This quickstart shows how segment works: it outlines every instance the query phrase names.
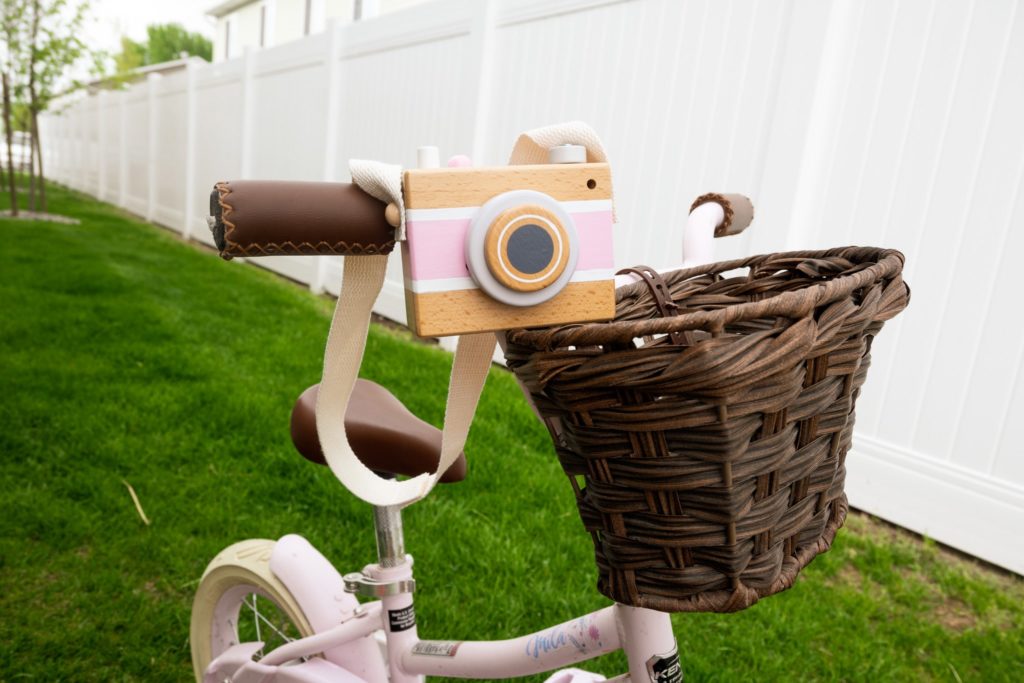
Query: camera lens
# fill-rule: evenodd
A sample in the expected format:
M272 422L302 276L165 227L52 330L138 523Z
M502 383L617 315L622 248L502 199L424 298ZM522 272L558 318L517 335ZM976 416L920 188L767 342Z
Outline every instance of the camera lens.
M530 223L517 227L506 242L506 254L510 265L517 270L525 274L533 275L542 271L550 264L554 252L555 246L550 234L540 226Z
M559 278L565 268L568 257L568 237L557 216L542 206L527 204L501 212L490 225L485 242L485 260L488 269L497 281L510 290L517 292L530 292L543 289Z

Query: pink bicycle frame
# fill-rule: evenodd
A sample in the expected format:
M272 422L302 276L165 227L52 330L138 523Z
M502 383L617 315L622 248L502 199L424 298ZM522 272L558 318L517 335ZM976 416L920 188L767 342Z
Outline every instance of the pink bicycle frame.
M616 604L525 636L501 641L420 640L416 629L412 592L402 592L350 609L341 622L319 630L315 635L294 641L266 654L259 662L247 662L232 679L237 682L286 680L313 681L419 683L428 675L475 679L508 678L558 670L623 648L629 663L629 673L616 679L638 682L681 681L675 640L668 614ZM339 611L323 599L345 584L339 573L311 545L294 535L280 540L271 561L271 568L308 612ZM389 673L354 662L352 647L362 647L377 632L384 632ZM367 566L362 575L380 585L411 584L413 576L411 558L394 567ZM298 666L280 667L285 663L322 653L326 660L312 660ZM321 598L313 602L310 587L316 587ZM360 660L370 654L362 648Z
M617 604L529 635L502 641L465 641L461 642L422 640L402 652L401 661L403 670L410 675L436 675L449 677L490 679L516 677L556 670L621 649L625 649L629 663L629 676L632 681L658 680L652 672L658 662L666 661L665 666L678 666L675 641L667 614Z

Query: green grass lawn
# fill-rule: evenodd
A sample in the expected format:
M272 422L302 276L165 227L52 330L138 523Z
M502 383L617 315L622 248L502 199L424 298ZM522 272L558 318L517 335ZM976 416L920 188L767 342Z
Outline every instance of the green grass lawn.
M80 226L0 219L0 681L186 681L191 677L187 621L193 592L206 563L222 547L242 538L301 532L343 571L355 571L374 557L370 509L344 490L326 469L308 463L293 452L288 435L288 416L295 397L318 377L332 303L255 267L228 262L113 208L53 186L50 210L80 217ZM854 515L830 552L814 560L793 589L735 615L675 615L674 621L687 681L787 681L1024 680L1024 584L864 516ZM543 428L534 420L509 373L493 369L468 444L470 475L462 484L442 487L406 513L406 546L417 558L419 632L423 637L461 639L501 638L530 631L608 604L596 591L592 549ZM391 329L373 328L362 374L388 386L418 415L439 425L450 358ZM612 676L625 668L617 654L590 664ZM123 481L133 486L152 525L143 525Z

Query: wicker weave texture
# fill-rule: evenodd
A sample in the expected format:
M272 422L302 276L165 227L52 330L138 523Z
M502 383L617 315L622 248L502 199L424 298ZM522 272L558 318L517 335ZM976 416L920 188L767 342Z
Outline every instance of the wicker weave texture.
M903 255L891 250L851 247L826 251L772 254L677 271L663 277L678 315L660 318L657 303L644 282L619 289L616 322L510 332L507 358L551 428L559 458L575 491L580 515L594 542L601 592L618 602L665 611L736 611L792 585L800 568L829 547L846 514L845 457L851 443L855 400L869 368L871 343L884 322L905 309L910 292L901 279Z

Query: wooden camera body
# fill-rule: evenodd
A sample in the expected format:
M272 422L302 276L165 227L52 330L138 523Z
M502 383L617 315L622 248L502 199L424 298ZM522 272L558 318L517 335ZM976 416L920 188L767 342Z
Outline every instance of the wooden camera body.
M535 326L612 319L615 310L612 200L610 168L606 163L555 163L485 168L434 168L405 171L402 191L406 209L406 239L402 245L408 325L420 336L443 336Z

